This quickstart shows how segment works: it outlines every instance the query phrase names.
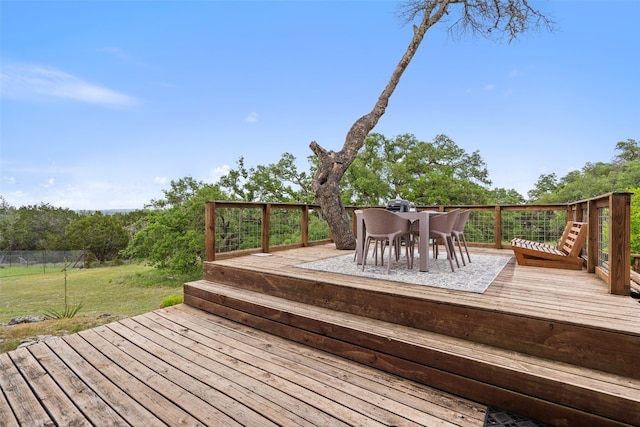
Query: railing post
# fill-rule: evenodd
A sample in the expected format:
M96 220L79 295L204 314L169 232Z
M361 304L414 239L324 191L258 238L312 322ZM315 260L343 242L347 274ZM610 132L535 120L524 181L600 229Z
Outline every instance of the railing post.
M215 245L215 202L206 202L205 209L205 261L215 261L215 254L216 250Z
M501 214L502 210L500 205L496 205L494 209L495 215L494 234L495 232L495 249L502 249L502 225Z
M588 226L587 249L587 272L591 273L595 273L598 262L598 253L599 219L598 207L595 200L592 199L587 202L587 220Z
M302 246L307 248L309 241L308 237L309 227L309 205L303 205L301 212L301 230Z
M609 293L619 295L630 295L630 266L629 264L631 256L630 249L630 193L612 193L609 197Z
M261 229L262 237L261 235L262 249L262 253L269 253L270 228L270 222L271 204L267 203L263 205L262 212L262 219L261 221L262 225Z

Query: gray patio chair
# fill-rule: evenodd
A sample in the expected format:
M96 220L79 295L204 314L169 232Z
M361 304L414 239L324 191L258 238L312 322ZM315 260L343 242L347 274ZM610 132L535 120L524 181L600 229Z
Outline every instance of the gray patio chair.
M441 239L444 243L448 258L452 271L455 271L452 260L455 259L458 268L460 267L455 250L453 241L452 232L455 222L460 212L459 208L433 217L429 221L429 238L433 240L434 248L434 258L438 258L438 240Z
M464 246L469 263L471 263L470 257L464 232L465 226L472 210L465 210L460 213L456 219L455 223L451 232L452 236L456 241L460 252L463 265L467 265L466 264L462 250L461 241Z
M376 208L371 208L363 210L363 217L366 231L365 233L364 256L362 266L363 272L364 270L371 242L374 241L376 245L374 253L377 262L377 245L381 244L382 262L384 266L384 249L388 242L389 250L389 256L387 268L387 273L389 275L392 261L392 254L395 249L396 261L399 261L399 254L402 244L402 238L405 238L405 251L407 259L407 264L409 268L413 265L410 258L409 241L410 221L384 209Z

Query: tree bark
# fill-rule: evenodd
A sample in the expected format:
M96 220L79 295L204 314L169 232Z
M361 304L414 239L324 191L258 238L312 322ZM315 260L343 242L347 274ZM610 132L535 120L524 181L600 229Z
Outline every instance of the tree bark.
M552 29L552 22L529 5L529 0L405 0L406 15L411 20L422 15L421 25L413 27L414 31L413 37L385 87L371 111L356 121L347 134L343 147L339 152L327 151L314 141L309 146L319 159L319 166L313 182L313 191L325 215L335 242L338 249L355 249L355 239L347 214L341 201L339 184L346 170L351 164L364 144L364 140L385 112L389 100L429 28L440 21L445 14L449 14L450 5L457 7L459 17L455 18L451 17L447 18L452 24L448 31L459 29L460 34L468 30L485 36L506 34L510 42L532 26L539 27L541 23Z
M441 19L446 12L449 4L448 0L437 2L426 2L423 19L419 26L414 26L414 35L406 51L393 72L391 77L374 106L372 111L358 119L352 126L347 135L342 149L338 152L325 150L315 140L310 144L310 148L318 158L319 164L313 183L313 189L317 200L326 218L337 249L351 250L355 249L356 240L351 226L350 221L340 197L340 182L346 170L351 164L364 144L365 138L374 127L385 112L390 98L429 28Z

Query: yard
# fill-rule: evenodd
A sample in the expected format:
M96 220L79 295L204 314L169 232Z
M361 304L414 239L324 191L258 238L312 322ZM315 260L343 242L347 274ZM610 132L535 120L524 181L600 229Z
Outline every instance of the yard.
M64 269L39 269L35 266L21 266L0 268L0 352L12 351L25 339L45 335L62 335L75 332L134 315L155 310L161 306L164 299L173 295L182 296L182 286L184 282L195 278L166 275L155 269L141 264L132 264L120 266L85 269L67 269L66 276ZM11 318L22 316L43 316L46 312L65 313L65 287L68 311L80 306L78 313L72 318L51 319L42 322L7 325Z

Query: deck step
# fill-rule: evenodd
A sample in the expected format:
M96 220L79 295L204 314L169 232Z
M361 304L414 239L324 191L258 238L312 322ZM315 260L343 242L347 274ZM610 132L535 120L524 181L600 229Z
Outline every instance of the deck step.
M499 304L475 295L457 295L453 298L442 299L423 294L419 296L400 293L395 287L383 288L377 283L367 283L366 279L350 280L348 276L318 272L311 276L299 270L293 273L285 268L279 271L255 262L255 267L246 261L236 265L226 265L219 263L205 263L203 279L310 305L398 324L529 355L607 372L640 381L640 371L637 367L640 344L640 335L616 328L575 321L572 316L549 318L546 311L534 310L512 311L508 304ZM554 301L556 311L560 310L560 302ZM373 278L368 282L380 282Z
M185 283L184 290L186 304L249 326L317 348L379 369L483 403L521 414L554 425L579 426L589 425L608 426L640 425L640 380L533 356L459 338L308 304L206 280Z

